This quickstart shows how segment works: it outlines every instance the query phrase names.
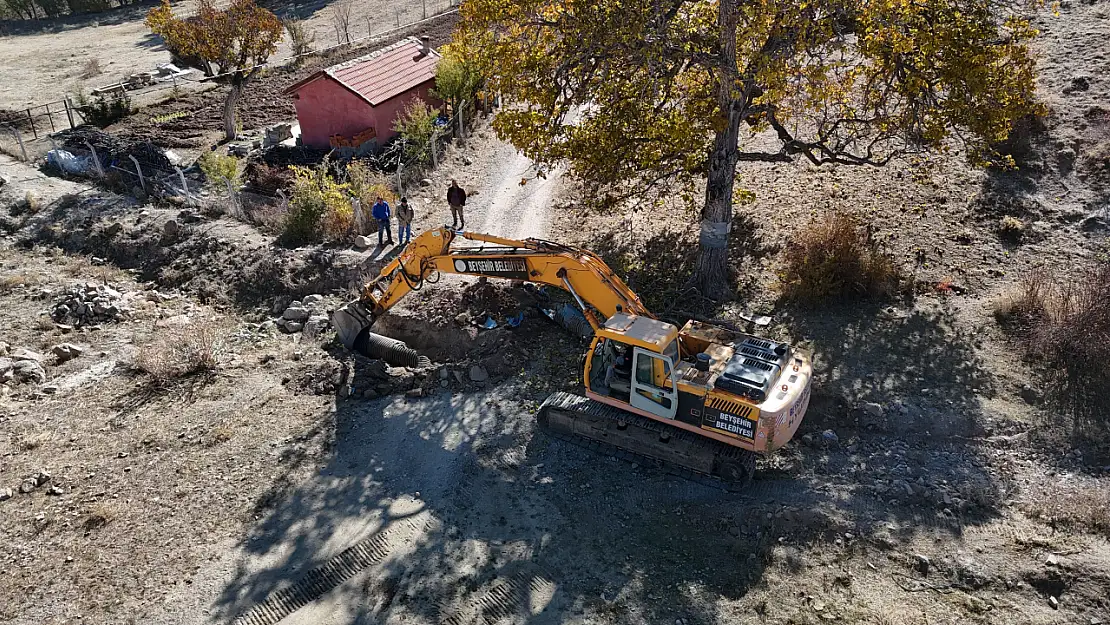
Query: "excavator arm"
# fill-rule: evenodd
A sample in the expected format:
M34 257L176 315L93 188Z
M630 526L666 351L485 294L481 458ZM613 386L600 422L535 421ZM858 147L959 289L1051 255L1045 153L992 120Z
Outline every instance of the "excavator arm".
M537 239L521 241L468 232L457 232L445 227L428 231L413 239L399 255L383 268L377 277L364 285L360 299L341 308L333 318L341 342L349 348L359 349L375 320L394 306L408 293L435 282L440 274L455 274L525 281L553 286L566 290L574 297L590 325L596 330L603 322L597 315L607 318L619 312L648 317L653 317L636 294L598 257L589 251ZM456 246L460 239L475 242L474 246Z

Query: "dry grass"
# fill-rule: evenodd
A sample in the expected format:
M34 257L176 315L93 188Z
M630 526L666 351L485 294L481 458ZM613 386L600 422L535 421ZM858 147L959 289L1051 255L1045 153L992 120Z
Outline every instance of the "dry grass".
M235 433L233 428L227 425L220 425L213 428L209 433L209 443L212 445L220 444L228 441L232 439Z
M24 430L16 434L14 438L15 447L21 451L27 452L35 450L44 446L53 439L53 433L44 431L32 432Z
M221 329L210 322L199 321L188 324L162 328L153 339L140 346L134 360L134 366L150 376L157 385L166 385L178 379L197 374L211 374L217 371L224 342Z
M1053 525L1104 535L1110 538L1110 483L1101 483L1064 491L1055 490L1042 493L1024 505L1025 512L1031 516L1041 519Z
M35 285L41 283L41 278L35 275L23 273L16 273L7 275L0 277L0 293L9 293L16 289Z
M1054 278L1043 272L1033 272L1025 277L1019 291L996 305L995 315L1003 327L1019 337L1028 357L1043 364L1049 377L1049 389L1056 402L1071 411L1076 427L1089 423L1108 428L1110 424L1110 396L1105 392L1110 386L1110 263L1104 261L1099 265L1084 271L1074 271L1062 278Z
M26 191L22 200L17 202L12 205L10 211L13 216L19 216L21 215L28 216L37 214L42 208L42 201L36 194L29 190Z
M890 257L883 252L855 216L843 213L832 213L808 223L788 244L784 251L785 267L780 277L785 295L788 299L809 303L866 298L879 298L891 295L898 289L899 275Z
M100 75L103 72L98 58L91 58L82 66L81 78L86 79Z
M1017 332L1024 332L1044 321L1048 314L1048 300L1051 290L1051 281L1047 273L1042 270L1036 270L1026 275L1018 287L995 302L993 313L996 320L1006 331Z
M69 257L64 269L70 276L84 280L98 282L104 284L118 283L127 279L127 272L111 264L102 262L94 262L91 257L80 256L76 257Z
M28 190L25 194L24 201L24 207L29 214L37 214L41 208L41 201L32 191Z
M34 327L35 330L42 332L53 332L57 327L55 323L51 317L47 315L42 315L37 318Z

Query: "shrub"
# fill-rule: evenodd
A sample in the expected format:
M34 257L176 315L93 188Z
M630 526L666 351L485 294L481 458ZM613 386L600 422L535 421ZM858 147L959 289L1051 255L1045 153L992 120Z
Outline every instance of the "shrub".
M283 25L290 39L294 56L299 57L307 54L312 51L312 45L315 41L315 33L308 34L303 21L294 19L283 20Z
M324 238L339 239L349 234L353 223L353 212L347 194L348 186L337 182L328 172L328 163L326 161L316 167L310 168L293 166L294 182L283 229L283 240L292 244L318 241Z
M233 188L240 186L239 159L231 155L220 155L213 151L209 151L202 154L196 162L209 182L217 186L220 192L226 192L229 182Z
M854 216L842 213L832 213L805 226L785 247L785 268L781 276L785 297L796 301L811 302L890 296L898 287L898 274L890 257L883 252Z
M1072 414L1076 427L1092 422L1106 427L1110 422L1110 372L1110 262L1103 261L1099 266L1058 281L1045 299L1046 312L1041 323L1030 324L1024 332L1024 344L1029 355L1047 365L1051 395Z
M157 385L162 386L184 377L200 373L212 373L217 370L223 346L223 339L220 330L209 322L200 321L192 323L162 328L152 340L140 346L134 360L135 367L149 375Z
M116 509L104 502L98 502L92 506L83 523L84 528L86 532L102 527L114 521L117 517Z
M125 94L117 94L110 97L103 94L90 97L82 90L77 93L77 108L86 121L99 127L104 128L128 116L134 112L130 97Z
M457 111L461 104L474 100L483 81L475 65L469 58L468 50L459 43L450 43L442 51L442 57L436 68L435 95L451 105L453 111Z
M81 78L86 79L100 75L102 72L98 58L90 58L83 66L81 74Z
M1013 242L1017 242L1021 240L1025 234L1026 226L1022 220L1012 216L1004 216L1001 220L999 226L999 234L1005 240Z
M245 169L245 177L251 188L266 195L277 195L278 190L286 191L292 186L294 178L292 171L285 167L270 166L264 163L250 162Z
M430 160L430 141L435 131L435 121L438 116L438 112L419 98L414 98L404 109L401 114L394 122L394 129L400 136L404 144L404 158L413 159L423 162Z
M369 209L379 196L391 204L395 202L397 197L385 175L373 169L364 162L355 160L349 164L346 171L349 188L352 195L359 200L364 208Z

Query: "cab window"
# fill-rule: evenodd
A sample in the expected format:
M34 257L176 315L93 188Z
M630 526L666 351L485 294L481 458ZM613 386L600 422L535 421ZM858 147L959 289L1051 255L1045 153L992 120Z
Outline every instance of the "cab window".
M636 362L636 379L638 384L649 385L658 388L669 388L668 380L670 380L671 368L669 364L665 359L645 353L641 353Z

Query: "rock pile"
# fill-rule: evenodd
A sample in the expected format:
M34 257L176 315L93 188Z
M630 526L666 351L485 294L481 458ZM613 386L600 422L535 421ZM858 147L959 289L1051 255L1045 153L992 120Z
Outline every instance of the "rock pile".
M75 326L80 326L121 320L129 311L122 303L123 294L109 286L92 283L87 283L83 285L69 288L64 292L63 296L53 308L51 316L56 323Z
M421 396L431 391L438 383L438 376L430 369L412 369L404 367L393 367L381 360L371 359L358 355L355 359L354 373L350 381L350 395L370 399L402 393L412 396Z
M322 308L323 295L307 295L302 300L291 302L274 322L279 327L289 334L301 332L308 338L314 338L324 333L330 326L330 318Z

